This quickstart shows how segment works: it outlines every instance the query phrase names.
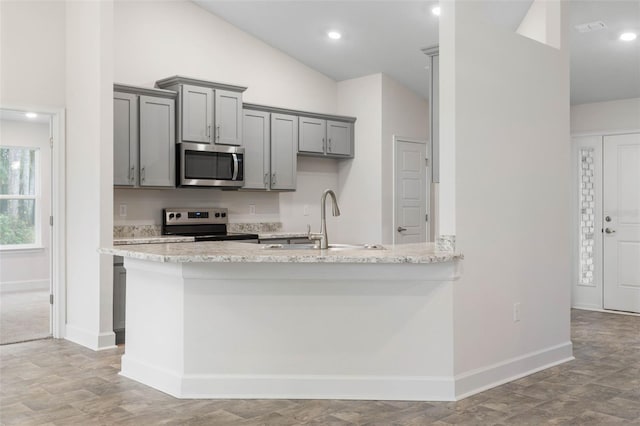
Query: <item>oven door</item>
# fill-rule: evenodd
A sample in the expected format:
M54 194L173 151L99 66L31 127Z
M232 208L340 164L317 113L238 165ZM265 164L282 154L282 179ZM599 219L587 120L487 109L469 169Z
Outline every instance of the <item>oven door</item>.
M241 187L244 183L243 165L244 161L244 148L215 146L205 144L187 143L179 143L179 151L180 159L178 164L179 170L179 186L229 187Z

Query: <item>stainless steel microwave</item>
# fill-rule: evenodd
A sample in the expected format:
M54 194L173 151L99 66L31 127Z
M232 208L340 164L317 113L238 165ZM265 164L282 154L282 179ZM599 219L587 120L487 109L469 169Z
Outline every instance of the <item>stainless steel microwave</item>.
M188 186L238 188L244 186L244 148L182 142L178 146L179 159L178 163L178 186Z

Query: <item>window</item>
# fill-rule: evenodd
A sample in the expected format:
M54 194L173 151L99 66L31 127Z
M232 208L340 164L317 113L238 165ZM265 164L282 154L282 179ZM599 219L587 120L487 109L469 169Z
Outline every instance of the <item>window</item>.
M41 245L39 205L40 201L39 174L39 148L25 147L5 147L0 147L0 248L5 249L36 248Z

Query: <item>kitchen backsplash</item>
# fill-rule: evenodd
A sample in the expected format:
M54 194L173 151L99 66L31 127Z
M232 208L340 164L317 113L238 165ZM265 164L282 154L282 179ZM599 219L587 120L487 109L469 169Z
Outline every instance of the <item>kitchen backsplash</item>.
M137 238L158 236L161 235L161 226L157 225L116 225L114 227L113 238ZM270 233L282 231L282 223L278 222L262 222L260 223L232 223L228 224L228 232L251 233Z

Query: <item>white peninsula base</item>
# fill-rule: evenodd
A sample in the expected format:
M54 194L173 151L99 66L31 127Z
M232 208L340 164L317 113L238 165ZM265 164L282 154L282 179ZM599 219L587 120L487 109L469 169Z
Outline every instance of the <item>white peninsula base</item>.
M453 282L459 278L460 262L379 264L373 263L171 263L125 258L127 272L126 345L121 374L179 398L291 398L302 399L455 400L453 369Z

